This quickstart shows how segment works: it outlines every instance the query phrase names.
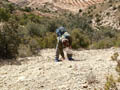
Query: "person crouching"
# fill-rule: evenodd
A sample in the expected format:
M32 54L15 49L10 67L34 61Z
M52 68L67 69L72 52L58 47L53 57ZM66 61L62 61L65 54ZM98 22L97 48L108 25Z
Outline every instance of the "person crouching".
M71 49L72 39L69 33L67 32L65 32L61 37L57 37L56 53L55 60L57 62L61 61L60 60L59 57L61 54L62 60L65 60L65 57L63 49L66 48L67 48L68 52L67 53L66 51L68 60L73 60L72 55L73 54L69 52L69 49Z

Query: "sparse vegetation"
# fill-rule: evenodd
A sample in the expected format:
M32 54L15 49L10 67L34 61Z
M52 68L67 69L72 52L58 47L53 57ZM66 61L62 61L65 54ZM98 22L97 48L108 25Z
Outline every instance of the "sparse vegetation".
M17 23L14 21L8 21L11 23L5 23L5 24L1 30L0 28L0 50L1 54L0 52L0 58L15 58L17 56L18 52L17 50L18 50L19 45L21 42L21 36L20 38L18 27L19 27Z
M8 9L4 8L0 8L0 19L1 23L3 21L8 21L10 17L10 14Z
M107 81L104 88L106 90L118 90L118 87L117 89L115 78L114 80L113 75L111 75L106 78Z
M114 56L111 56L111 58L113 61L117 61L118 56L119 56L118 52L117 52L112 55Z
M91 13L95 10L93 9L97 9L97 6L91 6L87 12L85 12L81 9L79 9L79 13L77 14L73 14L69 12L67 12L59 13L60 15L59 17L49 17L37 15L33 13L31 8L27 7L26 6L24 10L19 7L16 7L12 4L8 3L6 4L5 2L5 6L2 2L2 8L0 8L0 21L3 22L7 22L8 25L11 25L11 22L9 21L13 20L14 24L17 24L18 26L18 27L10 26L9 30L12 31L12 27L16 30L19 30L19 32L14 32L15 34L19 36L20 34L22 37L23 38L19 37L17 38L21 40L20 41L18 44L17 51L21 51L20 48L21 46L25 51L25 47L27 52L28 50L30 53L29 55L35 54L37 51L38 50L45 48L52 48L56 46L56 36L55 31L57 27L61 26L65 26L69 33L71 33L71 34L73 41L72 46L74 49L83 48L97 48L95 49L109 48L113 46L119 47L120 46L120 42L119 37L120 32L109 27L99 27L98 30L95 30L91 27L92 19L95 15L97 23L98 22L100 22L101 18L100 14L97 13L94 15ZM3 29L0 30L3 31L8 32ZM1 37L1 41L4 41L3 37L2 39ZM10 41L12 41L9 36L8 36ZM57 13L59 12L54 12L55 14L59 14ZM15 12L16 10L20 12ZM4 42L1 42L1 46L2 44ZM89 15L87 14L88 12L89 14ZM106 14L109 15L109 13ZM13 13L14 11L14 15Z
M111 56L111 59L117 62L116 71L117 71L119 76L116 81L116 84L118 82L119 84L120 80L120 62L119 57L118 59L119 54L120 53L116 52L112 55L114 56ZM117 88L114 90L119 90Z

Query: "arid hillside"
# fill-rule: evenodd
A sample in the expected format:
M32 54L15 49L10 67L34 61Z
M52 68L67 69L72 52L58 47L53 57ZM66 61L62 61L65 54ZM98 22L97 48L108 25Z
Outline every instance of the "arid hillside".
M62 10L69 10L66 12L71 11L77 13L82 13L82 17L84 14L86 17L86 15L92 19L92 24L93 28L104 26L110 27L109 26L115 29L120 30L120 4L119 0L112 0L114 1L108 0L33 0L35 1L31 0L9 0L9 1L14 3L21 7L29 7L35 10L35 14L36 12L38 16L40 13L40 15L51 16L58 16L54 13L59 12L65 12ZM47 15L45 14L46 12L47 14ZM101 4L98 4L99 3Z
M24 5L34 8L38 8L44 5L45 5L49 4L47 3L52 4L54 10L55 9L59 9L57 8L65 9L76 12L77 11L81 8L82 8L82 9L95 4L97 3L101 3L105 0L8 0L19 5L23 6Z

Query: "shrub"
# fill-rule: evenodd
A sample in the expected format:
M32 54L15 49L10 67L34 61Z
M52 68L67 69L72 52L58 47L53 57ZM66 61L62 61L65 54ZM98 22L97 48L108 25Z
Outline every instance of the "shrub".
M15 24L14 21L10 21L12 22L7 23L2 27L4 28L0 30L0 50L1 54L0 52L0 58L15 58L17 56L18 52L18 48L20 43L21 43L21 38L20 40L18 28L19 27L16 22Z
M40 46L36 39L37 38L31 38L29 42L30 49L32 54L33 55L37 54L40 49Z
M117 33L116 37L115 35L115 45L116 47L120 47L120 36L119 38L120 33Z
M20 44L19 48L18 49L18 56L21 57L25 57L33 55L32 54L31 50L29 45Z
M90 42L89 38L84 34L79 31L81 30L75 29L77 30L73 30L71 33L72 38L73 40L72 39L73 43L72 41L72 47L76 49L79 48L83 47L81 48L87 48L89 46Z
M24 11L29 12L33 11L32 10L31 7L26 7L25 6Z
M120 78L119 76L117 81L120 82Z
M0 21L8 21L10 17L10 15L9 10L8 10L4 8L0 8Z
M42 17L32 14L24 14L26 13L23 14L19 16L15 16L15 20L16 18L17 20L21 25L25 25L29 23L29 22L33 22L38 24L39 23L43 22L42 19ZM45 20L44 21L45 23Z
M120 76L120 65L118 64L117 63L116 70Z
M6 5L8 9L10 12L11 13L15 10L15 6L13 4L10 4Z
M40 37L44 36L46 32L46 27L44 25L38 24L31 22L29 23L28 23L26 27L28 30L31 37L37 36Z
M55 33L48 32L46 35L48 40L48 48L55 48L56 44L56 40L57 42L56 38L57 38Z
M117 61L118 56L119 56L118 52L117 52L112 55L114 56L111 56L111 58L113 61Z
M97 41L97 42L106 38L114 38L117 34L118 33L115 29L114 31L111 27L99 27L98 29L100 30L94 30L94 32L92 34L92 39L93 41Z
M118 47L120 47L120 40L116 40L115 46Z
M99 41L92 44L90 48L100 49L109 48L113 46L114 46L114 41L113 43L112 39L106 38L107 39L99 40Z
M117 85L116 87L116 82L111 74L110 76L109 76L106 78L107 82L105 84L104 89L107 90L118 90Z
M28 45L29 41L30 41L31 37L29 33L29 32L25 26L19 26L18 31L19 29L19 35L21 39L21 44Z
M42 43L41 41L42 45L42 48L55 48L56 44L56 40L57 42L56 38L56 34L54 33L49 32L47 33L46 34L43 38Z

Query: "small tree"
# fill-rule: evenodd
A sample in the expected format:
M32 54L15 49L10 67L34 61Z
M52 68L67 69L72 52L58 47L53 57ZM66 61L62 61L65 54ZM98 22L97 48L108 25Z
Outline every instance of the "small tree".
M5 24L1 30L0 31L0 58L15 58L17 56L18 52L17 52L21 39L19 36L18 26L16 22L12 21L8 23L5 23Z

